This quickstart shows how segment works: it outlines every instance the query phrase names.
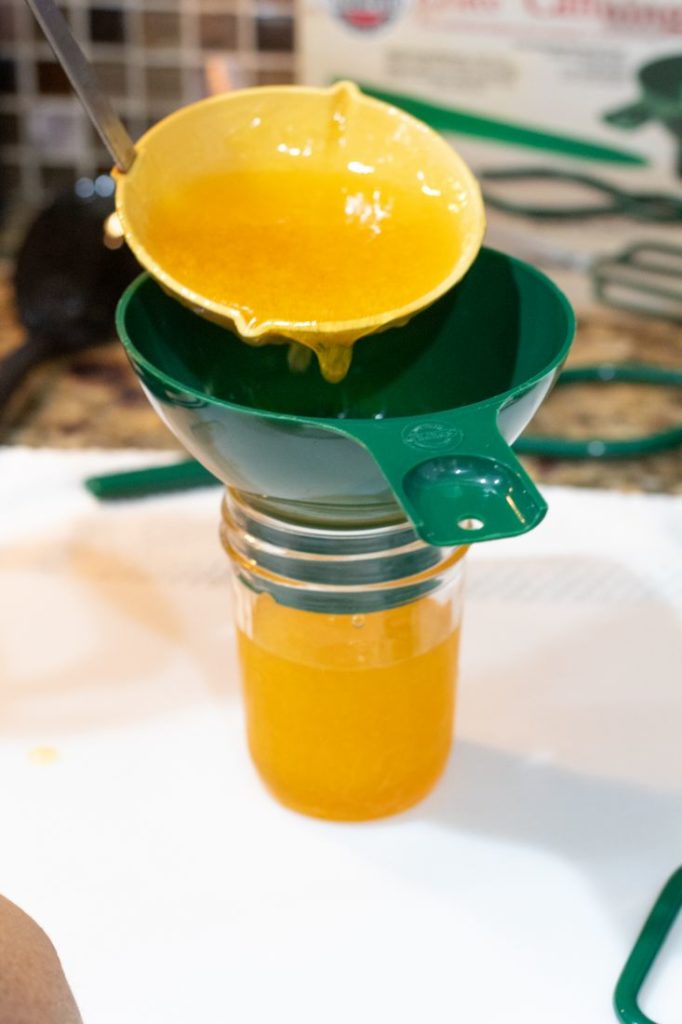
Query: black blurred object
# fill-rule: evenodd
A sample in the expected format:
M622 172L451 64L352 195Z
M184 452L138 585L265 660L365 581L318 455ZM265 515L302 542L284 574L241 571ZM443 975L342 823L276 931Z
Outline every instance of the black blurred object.
M116 304L122 292L139 271L139 266L124 242L117 223L111 216L114 212L114 182L108 175L102 175L95 180L81 178L74 188L60 195L39 214L29 229L17 256L14 280L17 309L20 321L27 331L27 338L21 347L0 361L0 414L16 388L32 368L45 360L73 353L115 339L114 316Z

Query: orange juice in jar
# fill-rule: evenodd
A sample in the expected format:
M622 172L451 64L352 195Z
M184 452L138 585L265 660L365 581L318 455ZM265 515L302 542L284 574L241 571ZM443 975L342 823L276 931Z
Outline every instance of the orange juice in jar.
M333 820L365 820L397 813L415 804L433 788L447 761L453 734L462 587L462 558L466 549L438 549L421 543L406 523L363 529L337 529L295 525L249 507L243 499L229 493L224 504L222 538L233 562L237 639L251 758L268 788L283 804L303 813Z

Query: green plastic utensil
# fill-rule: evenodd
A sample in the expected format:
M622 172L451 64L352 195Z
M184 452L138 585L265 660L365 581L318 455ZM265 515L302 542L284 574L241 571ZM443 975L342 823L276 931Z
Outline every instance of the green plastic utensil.
M325 382L313 362L300 374L288 369L286 346L249 347L221 328L193 314L166 295L146 274L125 292L118 309L118 329L130 359L153 405L184 445L215 477L289 518L343 525L394 522L406 514L423 540L436 545L447 546L521 534L533 528L544 516L547 506L510 447L549 390L569 349L574 329L573 313L561 292L538 270L494 251L483 250L463 282L404 326L359 341L348 377L338 385Z
M647 161L643 156L630 150L605 145L584 139L541 130L505 120L489 118L475 113L428 102L411 96L375 87L367 83L358 83L363 93L396 106L427 124L435 130L488 139L508 145L520 146L581 159L624 165L646 165Z
M193 459L187 459L168 464L93 476L85 480L85 486L99 500L113 500L142 497L193 489L200 487L218 485L222 483L200 463Z
M627 190L601 178L567 169L539 166L478 169L477 177L484 187L484 197L487 207L537 220L569 221L604 217L626 217L648 223L666 224L682 222L682 195L666 192ZM554 186L568 184L580 186L585 193L585 201L563 204L557 199L536 201L537 184L544 185L543 192L551 191ZM523 183L528 186L525 200L511 198L485 188L486 183L507 185Z
M682 445L682 424L674 427L629 438L598 438L574 439L557 436L532 435L517 439L514 446L517 453L553 458L598 459L629 458L644 456ZM595 365L575 367L563 371L557 381L557 386L586 382L596 382L604 384L623 382L667 387L672 386L682 387L682 372L652 365L603 363Z
M638 76L641 93L640 97L625 106L604 114L604 120L615 127L629 131L637 129L649 121L659 121L672 135L677 147L677 173L682 177L682 55L677 53L646 64L639 69Z
M639 935L616 986L614 997L614 1008L619 1019L625 1024L656 1024L641 1009L638 1002L639 993L682 907L682 866L669 879L660 893Z
M605 305L646 316L662 317L676 323L682 323L682 246L653 240L642 240L610 253L599 254L569 249L523 231L495 224L488 229L488 237L496 243L541 267L552 267L584 273L590 278L595 299Z

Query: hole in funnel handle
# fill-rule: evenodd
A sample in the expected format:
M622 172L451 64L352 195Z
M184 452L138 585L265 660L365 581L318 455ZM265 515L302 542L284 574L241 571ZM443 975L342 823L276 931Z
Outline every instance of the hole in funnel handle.
M465 517L458 520L457 525L460 529L471 531L477 531L483 528L485 524L481 519L474 517Z

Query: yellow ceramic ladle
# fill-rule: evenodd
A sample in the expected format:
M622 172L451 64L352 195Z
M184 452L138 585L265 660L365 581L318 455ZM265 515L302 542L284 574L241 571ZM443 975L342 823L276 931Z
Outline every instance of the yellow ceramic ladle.
M117 163L116 204L128 244L140 262L169 293L200 314L232 329L251 345L290 339L316 351L326 378L338 381L348 369L352 345L358 338L403 323L436 300L462 278L479 251L485 227L481 194L472 173L453 149L422 122L388 104L366 96L348 82L325 88L278 86L230 92L181 108L152 127L134 146L96 82L93 73L52 0L28 0Z
M342 82L328 89L287 86L250 89L217 96L180 109L153 127L137 144L137 156L130 171L118 175L117 206L129 244L139 260L168 291L196 311L235 330L245 340L253 344L289 338L314 349L322 356L334 349L341 364L357 338L399 324L437 299L464 275L479 251L484 229L483 207L477 183L457 153L425 125L395 108L365 96L352 84ZM223 237L215 204L218 186L232 206L229 234ZM213 193L205 194L191 191L201 182L214 181ZM220 290L208 286L224 259ZM249 287L260 273L259 291L249 300ZM246 243L233 252L237 232L247 235ZM268 275L278 291L265 297ZM167 246L176 224L185 231ZM161 201L161 212L154 212L154 197Z

